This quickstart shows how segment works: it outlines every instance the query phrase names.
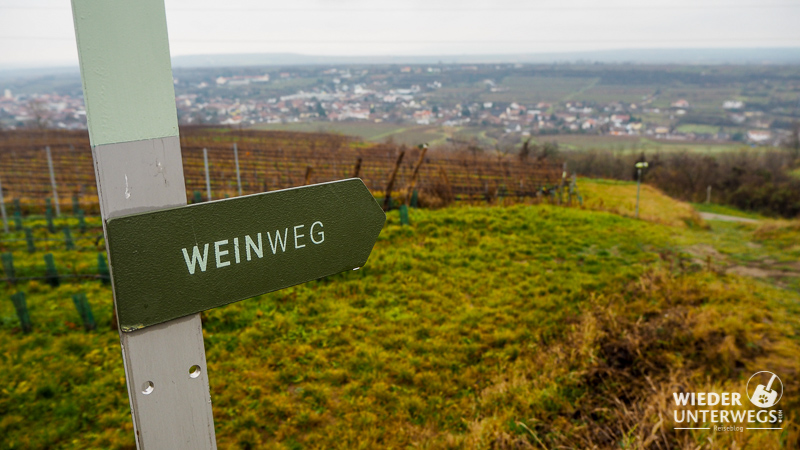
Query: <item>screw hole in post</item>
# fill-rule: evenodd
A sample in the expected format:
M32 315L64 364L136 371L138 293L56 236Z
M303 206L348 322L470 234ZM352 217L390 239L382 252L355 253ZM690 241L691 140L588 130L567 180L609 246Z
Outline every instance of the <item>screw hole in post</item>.
M146 381L142 386L142 392L144 395L148 395L152 393L154 390L154 383L151 381Z
M201 369L199 365L194 365L190 367L189 372L189 376L192 378L198 378L201 372Z

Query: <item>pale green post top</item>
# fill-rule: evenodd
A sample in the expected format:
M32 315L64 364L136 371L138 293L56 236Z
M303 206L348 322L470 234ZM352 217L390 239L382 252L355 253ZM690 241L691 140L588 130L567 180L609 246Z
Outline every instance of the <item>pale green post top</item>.
M101 145L177 136L178 128L165 13L163 0L72 0L72 4L91 146L96 147Z

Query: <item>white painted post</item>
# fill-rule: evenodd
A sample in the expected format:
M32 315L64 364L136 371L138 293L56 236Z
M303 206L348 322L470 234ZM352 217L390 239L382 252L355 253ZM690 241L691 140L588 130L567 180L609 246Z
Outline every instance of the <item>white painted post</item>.
M186 205L186 196L163 0L72 0L72 6L90 138L104 229L109 218L134 213ZM200 314L193 315L134 331L120 333L120 338L137 448L141 450L164 449L215 449L216 445Z
M48 162L51 184L53 192L53 198L55 203L56 217L60 217L60 208L57 190L57 187L54 175L54 170L51 153L50 147L46 145L46 153Z
M238 187L238 195L241 196L243 192L242 191L242 187L240 173L239 161L238 154L238 150L237 143L234 143L233 145L235 161L237 181Z
M207 192L207 200L210 201L212 200L212 195L210 181L209 169L207 148L204 148L203 151L205 169L205 173Z
M0 179L0 215L2 215L2 217L4 233L9 233L9 229L8 225L6 212L3 193L2 190L2 183Z
M710 204L711 202L711 196L712 186L710 185L707 187L707 191L706 204Z

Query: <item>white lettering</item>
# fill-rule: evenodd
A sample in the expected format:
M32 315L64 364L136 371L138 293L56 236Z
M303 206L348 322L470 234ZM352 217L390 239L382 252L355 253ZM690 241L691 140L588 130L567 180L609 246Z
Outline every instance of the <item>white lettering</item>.
M183 248L182 251L187 268L191 275L195 274L197 267L204 273L208 267L209 246L213 245L215 268L229 267L233 263L240 264L245 256L247 261L255 259L253 255L258 258L264 258L264 246L261 232L255 234L255 239L250 235L245 235L242 243L240 237L233 237L232 241L227 239L201 245L197 244L191 249L191 256L189 248ZM308 245L302 240L309 237L313 244L318 245L324 242L325 238L324 226L321 221L314 221L310 227L309 234L304 234L305 224L296 225L292 227L294 239L294 249L301 249ZM283 229L282 236L279 229L275 231L274 237L270 232L266 232L273 255L277 254L279 250L284 253L287 249L289 227ZM226 245L233 245L233 250L226 249ZM225 260L233 255L233 261ZM242 255L242 244L246 255Z
M319 231L318 235L319 239L319 241L316 240L314 236L314 228L318 223L321 229L323 226L322 222L318 221L317 221L312 224L310 231L310 235L311 239L314 244L320 244L325 241L324 240L324 231Z
M274 244L271 236L268 231L267 234L273 254L276 254L277 246L280 245L283 252L285 252L286 248L286 244L288 235L288 229L286 227L283 239L282 241L278 230L276 230L275 236L276 236Z
M689 394L687 393L673 393L674 398L676 405L687 405L687 403L689 399Z
M731 411L731 415L733 423L734 422L744 422L745 420L746 415L747 411L739 411L733 410L735 411Z
M191 260L191 262L187 251L184 247L182 250L186 263L189 272L192 276L195 273L196 265L199 264L201 271L205 273L207 265L207 260L209 244L205 244L204 252L201 258L200 253L198 246L194 246Z
M216 268L224 267L230 265L230 261L221 261L221 258L229 253L227 250L220 250L220 247L228 244L228 240L224 240L220 241L216 241L214 244L216 260Z
M711 406L713 406L718 404L720 399L720 395L716 393L712 392L707 394L707 404Z
M248 235L245 236L245 241L247 262L251 260L251 247L259 259L263 257L262 235L258 232L257 237L258 244L257 248L251 237Z
M298 235L297 232L299 228L303 228L305 226L303 225L293 226L294 230L294 243L295 249L305 247L305 244L299 245L298 247L298 238L302 238L306 235Z
M737 405L741 406L740 397L741 399L741 394L737 393L731 393L731 399L732 405Z
M681 414L681 417L679 421L678 416L678 410L674 410L674 419L676 423L681 423L684 421L685 417L685 410L680 410Z
M705 406L706 404L706 394L704 393L697 393L697 405L701 406Z

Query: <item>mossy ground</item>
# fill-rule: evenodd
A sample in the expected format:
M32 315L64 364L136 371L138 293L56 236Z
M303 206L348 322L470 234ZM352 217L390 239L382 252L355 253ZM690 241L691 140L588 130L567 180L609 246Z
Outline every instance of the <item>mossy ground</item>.
M584 198L584 206L588 209L607 211L628 217L636 217L636 209L637 187L636 183L615 180L593 179L583 179L578 182L579 189ZM683 228L701 226L705 224L692 206L687 203L676 201L652 186L642 184L640 191L639 218L646 221Z
M762 252L780 254L779 242L790 242L798 233L790 224L775 230L698 226L683 205L659 197L648 222L601 211L540 205L500 207L453 207L435 211L411 210L412 226L402 226L393 211L366 267L203 313L204 332L217 438L220 448L620 448L796 448L799 444L800 296L795 289L723 272L685 249L704 244L734 256ZM10 300L0 303L0 432L2 448L134 448L118 336L110 329L111 291L95 280L53 288L33 280L24 284L35 329L31 335L20 334ZM678 387L688 391L741 391L749 375L760 370L774 370L785 382L783 431L771 433L726 433L674 430L671 394ZM83 332L69 295L78 290L87 292L99 323L98 332ZM601 206L627 214L629 207L613 202L630 194L614 187ZM95 263L97 253L91 248L80 260ZM762 246L744 251L743 237ZM590 205L600 188L583 193ZM25 266L25 251L14 251ZM7 286L4 297L16 291Z

